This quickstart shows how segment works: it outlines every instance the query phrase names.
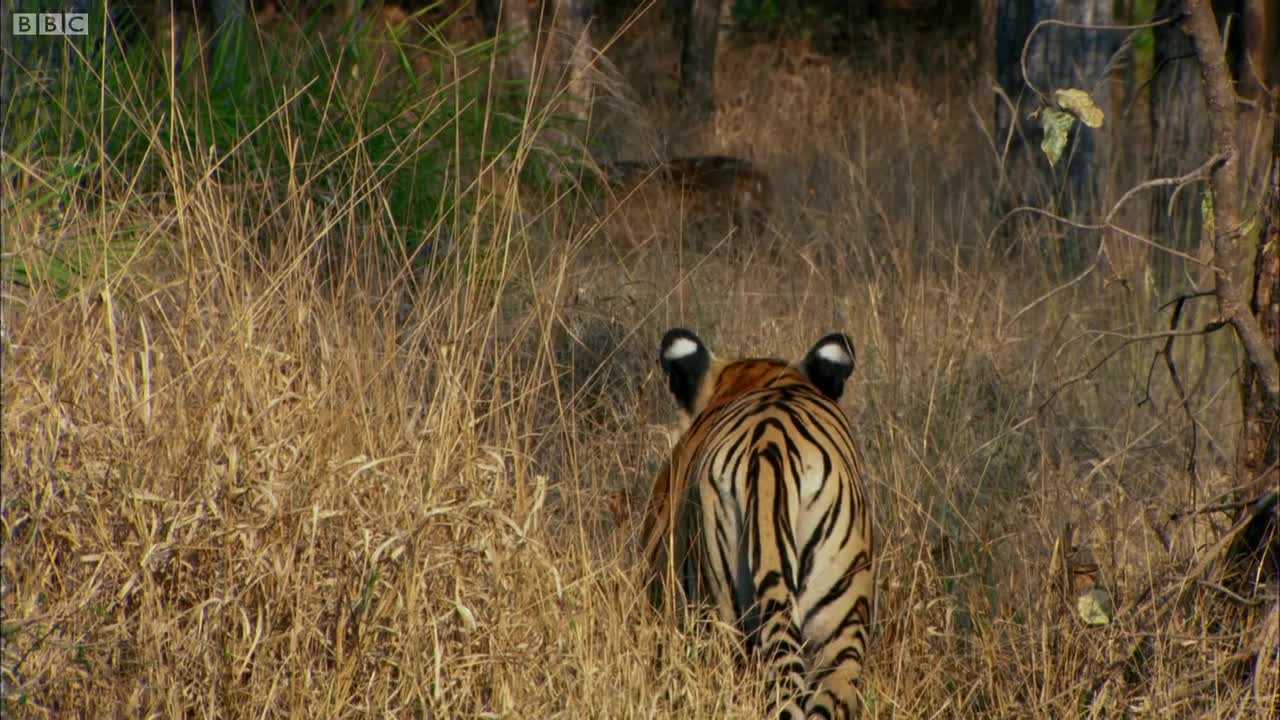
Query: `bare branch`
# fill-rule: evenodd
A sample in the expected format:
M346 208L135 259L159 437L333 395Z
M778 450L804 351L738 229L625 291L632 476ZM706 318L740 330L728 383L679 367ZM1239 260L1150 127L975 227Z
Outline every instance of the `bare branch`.
M1153 240L1113 223L1083 223L1066 218L1047 210L1031 206L1020 206L1007 212L993 227L986 239L988 246L992 243L995 235L1005 223L1015 216L1021 214L1031 214L1041 216L1067 226L1086 231L1110 231L1153 248L1157 250L1200 266L1207 266L1205 262L1189 254L1165 246Z
M1179 331L1175 330L1141 334L1128 334L1109 331L1094 331L1094 335L1098 335L1122 338L1124 340L1112 348L1098 361L1088 369L1071 377L1059 384L1039 406L1040 412L1049 405L1062 390L1091 376L1123 349L1138 342L1174 337L1186 337L1210 334L1228 325L1225 321L1214 321L1199 329Z
M1020 206L1009 211L997 222L988 235L986 241L989 246L996 232L1010 219L1020 213L1036 214L1077 229L1089 231L1109 230L1129 239L1137 241L1173 256L1201 266L1206 264L1197 257L1164 246L1153 240L1114 224L1113 220L1122 207L1142 191L1163 187L1176 186L1175 194L1188 184L1200 179L1227 160L1228 156L1219 152L1193 171L1180 176L1157 178L1145 181L1129 189L1113 205L1101 223L1083 223L1066 218L1046 210L1030 206ZM1079 282L1099 264L1095 261L1084 273L1029 305L1015 315L1014 319L1049 297Z
M1101 246L1094 262L1079 275L1063 284L1059 285L1040 296L1019 310L1005 322L1005 328L1017 321L1022 315L1049 299L1081 282L1095 270L1100 264L1102 257Z
M1172 353L1173 342L1176 336L1168 336L1161 352L1174 386L1178 393L1184 412L1190 423L1190 447L1186 467L1189 475L1193 499L1198 485L1197 458L1198 424L1192 409L1188 395L1179 375ZM1188 298L1184 296L1176 302L1169 324L1170 330L1175 330L1180 322L1182 311Z
M1220 153L1215 155L1193 171L1177 177L1158 178L1145 181L1131 188L1115 203L1103 222L1109 224L1121 207L1141 191L1163 187L1176 186L1174 196L1169 203L1169 211L1171 215L1174 200L1177 194L1182 188L1195 181L1202 179L1220 163L1225 162L1228 156Z
M1182 302L1188 300L1214 296L1216 294L1212 291L1195 291L1197 292L1186 293L1178 296L1160 306L1158 310L1162 311L1174 305Z
M1130 344L1144 341L1197 336L1210 334L1227 326L1228 322L1221 320L1215 320L1198 329L1180 330L1173 329L1148 333L1136 334L1123 333L1105 330L1092 331L1094 335L1119 338Z
M1246 598L1226 588L1219 584L1202 579L1197 579L1196 582L1200 587L1213 591L1222 596L1234 601L1239 604L1250 607L1259 606L1268 601L1264 597Z

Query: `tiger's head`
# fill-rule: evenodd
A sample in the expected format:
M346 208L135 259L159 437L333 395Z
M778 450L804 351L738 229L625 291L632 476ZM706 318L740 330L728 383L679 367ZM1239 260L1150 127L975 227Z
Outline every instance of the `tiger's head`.
M853 346L848 337L841 333L831 333L819 339L799 362L792 364L777 359L763 358L725 360L715 357L698 336L687 329L675 328L666 332L661 342L659 362L668 380L669 388L678 405L682 430L687 429L692 421L709 408L719 406L750 391L792 382L809 384L832 401L838 401L854 368L855 356Z
M696 334L684 328L675 328L666 332L661 341L659 359L679 411L679 431L674 433L672 454L662 463L653 484L642 528L642 554L654 569L664 565L659 555L664 539L675 527L677 513L690 481L686 464L717 423L719 409L752 392L771 388L804 387L833 402L838 401L854 368L854 348L848 337L840 333L828 334L817 341L798 363L790 364L779 359L757 358L731 360L717 358ZM659 583L651 585L653 602L661 605Z

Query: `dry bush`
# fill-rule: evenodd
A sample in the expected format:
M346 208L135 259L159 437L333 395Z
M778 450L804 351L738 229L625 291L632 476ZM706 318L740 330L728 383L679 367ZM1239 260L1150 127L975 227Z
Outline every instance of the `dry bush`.
M781 192L767 236L737 254L688 252L680 242L648 242L655 229L528 198L482 197L491 214L458 231L421 275L359 261L373 251L352 235L335 270L321 272L311 243L329 227L295 190L279 189L276 252L262 256L237 208L261 206L258 189L208 180L193 159L177 164L172 178L183 208L152 203L143 219L155 227L126 270L72 294L7 286L3 319L3 698L5 713L23 717L760 717L760 677L741 668L725 633L682 633L648 611L637 583L633 533L674 414L653 360L661 330L676 324L694 328L722 352L792 356L830 329L852 334L859 360L846 402L868 456L880 557L879 619L864 689L868 717L1264 717L1276 704L1273 597L1242 603L1213 582L1184 582L1205 545L1223 529L1220 513L1179 514L1224 492L1236 409L1229 356L1206 368L1194 401L1201 427L1198 482L1187 480L1188 429L1177 398L1159 371L1147 387L1151 346L1135 343L1094 369L1125 333L1160 325L1136 290L1089 282L1033 305L1054 283L1030 258L987 245L995 167L967 108L974 87L908 59L877 74L835 63L792 67L763 59L720 89L731 101L719 122L723 148L742 147L771 169ZM1109 624L1087 627L1076 610L1077 594L1096 586L1115 603ZM17 207L4 221L6 238L39 237L40 216ZM84 234L108 236L110 218L75 208ZM726 63L775 50L746 47ZM1184 345L1181 362L1207 358Z

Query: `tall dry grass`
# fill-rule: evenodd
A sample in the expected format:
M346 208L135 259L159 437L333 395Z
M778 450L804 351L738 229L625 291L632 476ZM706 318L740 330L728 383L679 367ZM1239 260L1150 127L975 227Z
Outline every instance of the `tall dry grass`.
M726 634L685 634L648 611L639 588L633 537L651 475L666 449L673 412L653 360L662 329L691 326L721 352L795 356L825 331L846 330L856 341L859 363L845 401L868 455L880 572L879 614L864 689L867 717L1267 717L1277 704L1277 658L1247 654L1274 618L1275 595L1241 602L1210 582L1182 583L1226 517L1203 509L1225 490L1237 412L1231 344L1178 343L1176 357L1195 382L1198 477L1188 478L1189 425L1165 373L1149 371L1153 346L1123 338L1162 327L1158 291L1101 277L1044 298L1057 283L1035 250L1054 240L1051 226L1021 227L1015 254L993 237L989 197L998 171L970 107L985 94L971 81L903 53L881 59L879 73L822 60L793 64L761 61L773 48L730 49L749 72L721 74L730 106L704 148L747 153L774 174L780 202L764 239L714 238L711 253L691 252L679 221L632 226L570 196L548 199L517 184L458 186L480 209L451 228L421 271L375 257L378 215L330 244L334 220L366 199L356 187L320 209L303 186L274 188L272 218L243 216L264 203L256 183L209 173L202 153L173 148L169 197L126 205L147 231L123 269L102 262L74 292L6 284L3 318L3 709L9 717L760 717L761 678L738 664ZM7 260L79 238L106 244L119 218L83 204L70 204L56 238L39 210L12 206L4 217ZM1115 604L1106 624L1085 625L1076 598L1095 587ZM511 151L517 159L537 141L528 132ZM269 251L260 251L259 227L273 228Z

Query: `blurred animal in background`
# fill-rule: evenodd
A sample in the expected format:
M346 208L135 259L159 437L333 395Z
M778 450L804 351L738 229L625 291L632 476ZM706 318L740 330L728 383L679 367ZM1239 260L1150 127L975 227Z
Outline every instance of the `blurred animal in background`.
M728 220L729 227L758 237L765 229L772 202L772 186L768 175L749 160L729 156L706 155L675 158L663 161L621 161L605 163L601 166L609 188L620 202L639 194L657 193L692 224Z

